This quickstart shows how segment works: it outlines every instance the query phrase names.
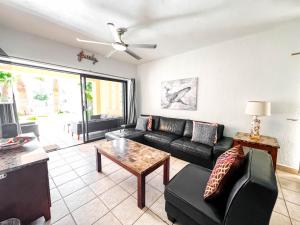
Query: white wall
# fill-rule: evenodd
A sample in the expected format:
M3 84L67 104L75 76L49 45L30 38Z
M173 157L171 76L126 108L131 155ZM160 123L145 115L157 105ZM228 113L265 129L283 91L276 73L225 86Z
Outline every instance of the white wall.
M13 56L23 58L70 67L108 74L118 76L129 78L134 78L136 75L136 65L126 63L111 59L108 59L100 55L96 55L99 62L93 65L91 61L85 60L78 62L77 55L81 49L76 48L71 46L64 45L57 42L42 38L26 33L10 29L0 25L0 46L9 56Z
M300 56L289 56L293 52L300 51L300 21L294 21L279 26L275 29L238 39L207 47L144 64L138 66L137 89L139 112L174 117L216 122L225 124L225 135L232 136L238 131L249 131L251 118L243 113L247 100L267 100L272 102L272 117L262 118L262 134L277 137L281 146L278 158L279 163L298 169L300 156L300 120L296 122L287 121L287 118L300 118ZM198 111L185 111L160 109L160 82L189 77L198 77Z

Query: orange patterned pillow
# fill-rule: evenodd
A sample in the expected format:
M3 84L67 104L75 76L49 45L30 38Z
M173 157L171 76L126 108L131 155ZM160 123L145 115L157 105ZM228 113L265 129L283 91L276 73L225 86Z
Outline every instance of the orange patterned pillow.
M231 187L235 182L237 176L236 176L239 172L239 168L241 167L244 156L243 154L242 147L239 145L232 148L220 155L213 169L207 184L204 194L204 199L209 200L214 199L219 197L227 190L229 186Z
M148 119L147 128L148 131L152 131L152 116L150 115Z

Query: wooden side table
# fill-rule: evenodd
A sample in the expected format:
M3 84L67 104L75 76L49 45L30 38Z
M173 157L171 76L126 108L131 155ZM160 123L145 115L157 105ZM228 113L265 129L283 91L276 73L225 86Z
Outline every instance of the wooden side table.
M280 147L276 138L265 136L261 136L259 140L254 140L250 138L250 134L248 133L238 132L233 138L234 143L233 144L234 146L239 145L246 147L254 148L266 151L271 155L273 163L274 169L276 171L277 155L278 150Z

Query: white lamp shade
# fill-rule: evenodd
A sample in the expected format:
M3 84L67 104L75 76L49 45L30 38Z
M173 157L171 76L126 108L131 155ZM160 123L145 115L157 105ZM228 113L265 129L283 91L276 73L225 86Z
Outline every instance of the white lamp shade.
M247 104L246 108L245 113L249 115L260 116L270 116L271 114L271 104L270 102L262 101L248 101Z

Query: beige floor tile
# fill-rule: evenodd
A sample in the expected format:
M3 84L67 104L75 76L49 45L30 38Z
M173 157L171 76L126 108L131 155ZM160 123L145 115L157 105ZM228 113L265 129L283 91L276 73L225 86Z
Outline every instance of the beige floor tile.
M271 217L269 225L291 225L290 219L287 217L281 214L274 212L273 212Z
M277 185L278 189L278 198L284 199L283 198L283 197L281 185L278 181Z
M300 225L300 221L297 221L292 219L292 225Z
M79 208L73 212L72 213L73 216L77 225L89 225L94 223L107 213L108 211L107 207L97 198L93 200Z
M109 209L111 209L113 208L128 197L129 195L129 193L123 190L120 186L116 185L116 186L110 189L99 196L99 197Z
M146 206L144 209L140 209L138 208L136 199L131 196L128 198L112 210L112 212L123 224L124 225L131 225L147 210Z
M300 206L289 202L286 202L289 214L292 219L300 221Z
M152 179L156 176L157 176L157 173L153 172L149 174L146 176L146 182L150 181Z
M110 163L112 164L109 164L105 166L102 167L102 172L104 175L108 175L112 173L116 172L116 171L121 169L121 167L114 163Z
M283 171L277 170L276 173L279 178L290 179L288 180L299 182L300 184L300 176L295 174L288 173Z
M48 165L49 170L59 167L66 165L66 161L62 159L61 160L57 160L53 161L49 160Z
M50 169L50 175L53 177L55 177L59 175L63 174L72 170L72 169L69 165L65 165L63 166L57 167L53 169Z
M93 225L122 225L118 219L111 213L110 212L104 216Z
M164 184L163 183L163 177L162 175L158 175L156 176L147 183L161 192L163 193L165 188Z
M145 188L146 190L146 194L145 198L146 202L146 206L149 207L156 201L158 200L158 198L163 194L160 191L147 184ZM137 192L135 192L132 196L137 199Z
M64 202L62 201L64 200L59 200L52 204L51 209L51 223L53 223L57 221L62 218L68 214L69 214L69 212Z
M102 173L96 172L98 171L94 171L89 173L88 173L82 176L81 177L82 180L87 184L91 184L99 180L104 177L106 176Z
M80 176L82 176L88 173L96 170L96 167L92 165L89 164L75 169L74 169L76 173Z
M82 189L78 191L77 191L70 195L64 198L67 205L70 211L73 211L96 197L96 196L92 190L88 187L86 187Z
M285 202L283 199L278 198L275 205L273 210L278 213L280 213L286 216L289 216L288 213Z
M286 179L280 178L280 183L282 188L298 192L300 192L300 182L290 180Z
M75 179L79 177L77 175L74 171L70 171L70 172L65 173L61 175L54 177L53 180L56 185L57 186L61 185L67 182Z
M58 188L62 196L64 197L80 189L81 189L87 185L79 178L78 178L76 179L75 179L66 183L63 183L65 184L59 186Z
M61 199L61 196L57 188L52 189L50 190L51 200L52 203L56 202L56 201Z
M96 182L88 186L97 194L98 195L99 195L110 189L114 186L117 185L110 179L111 178L105 177Z
M282 189L282 192L285 200L296 204L300 205L300 192L297 192L285 189Z
M83 159L83 157L82 157L77 153L79 152L75 152L71 155L63 156L66 162L69 162L67 163L71 164L75 162Z
M124 169L119 169L121 170L118 170L115 172L107 176L111 179L116 183L119 183L128 178L131 176L132 176L132 174L128 172L128 171Z
M71 215L68 215L66 216L55 223L53 224L56 225L76 225Z
M135 192L137 189L137 178L133 176L131 177L130 177L123 181L119 184L124 190L131 194Z
M145 224L150 225L166 225L165 221L164 223L157 215L155 215L152 211L148 210L133 224L136 225L147 225Z
M49 178L49 188L52 189L56 187L52 179L53 178Z
M165 200L163 195L161 195L161 196L150 208L150 210L154 212L157 215L164 221L169 224L173 224L168 220L167 215L165 211Z
M89 164L89 161L82 159L77 161L76 161L72 163L70 163L70 166L74 169L84 166Z

